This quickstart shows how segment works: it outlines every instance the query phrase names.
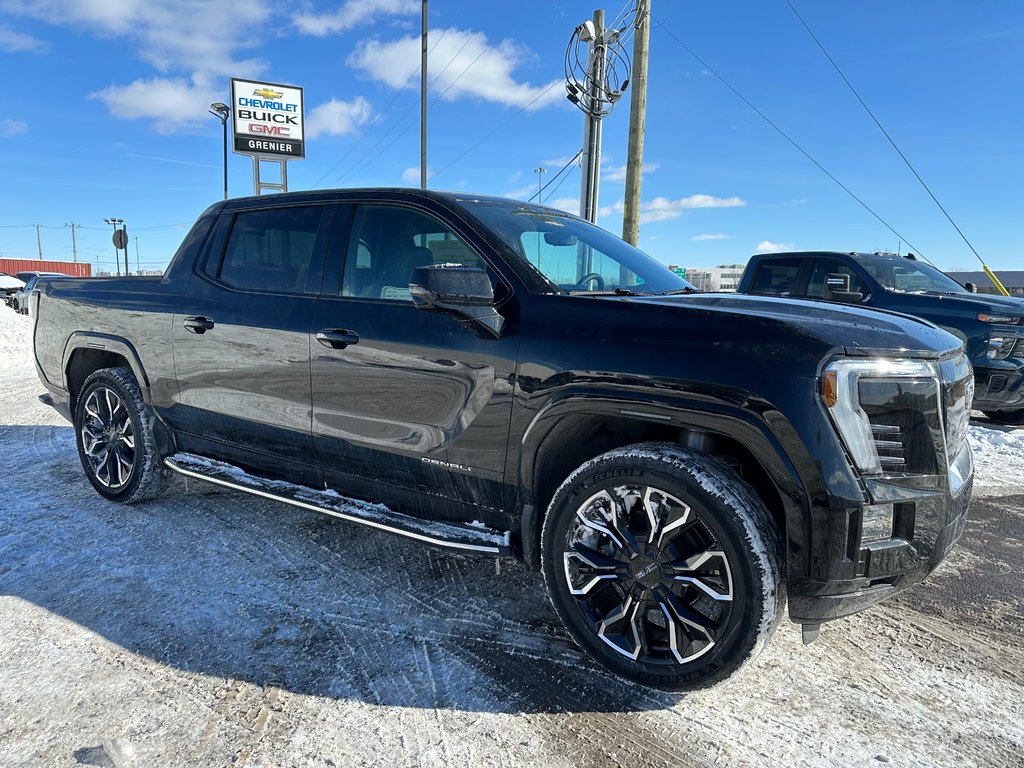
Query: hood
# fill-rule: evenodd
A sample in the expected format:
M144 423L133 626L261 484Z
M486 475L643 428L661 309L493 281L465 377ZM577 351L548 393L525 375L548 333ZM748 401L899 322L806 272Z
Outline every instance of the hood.
M25 283L17 278L7 275L0 275L0 289L20 289L24 287Z
M1008 314L1024 316L1024 299L1017 297L1006 297L998 295L962 293L926 294L902 294L889 292L901 301L909 305L923 304L933 307L940 311L944 308L969 311L974 313L985 312L996 314Z
M963 345L959 339L925 320L900 313L797 299L730 294L690 294L673 296L629 297L617 299L657 311L699 315L705 339L719 338L748 348L747 353L771 351L776 356L819 361L829 352L853 355L877 355L937 358L955 353Z

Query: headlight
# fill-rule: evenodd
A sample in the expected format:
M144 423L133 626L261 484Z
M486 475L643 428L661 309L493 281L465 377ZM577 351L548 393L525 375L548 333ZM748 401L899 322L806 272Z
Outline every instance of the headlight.
M939 369L927 362L918 360L869 360L841 358L828 365L822 377L822 397L832 420L856 467L865 475L898 474L935 474L938 470L934 435L941 435L940 396L941 389Z
M991 359L1006 359L1011 353L1017 341L1017 337L998 337L994 336L989 338L988 343L987 356Z
M979 313L976 318L982 322L1014 325L1020 321L1020 316L998 315L986 313Z

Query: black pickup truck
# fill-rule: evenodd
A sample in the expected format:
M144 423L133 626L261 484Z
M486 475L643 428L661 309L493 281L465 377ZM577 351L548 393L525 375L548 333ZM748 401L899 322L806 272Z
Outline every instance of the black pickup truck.
M958 336L964 343L975 374L975 407L997 423L1024 424L1024 299L973 293L936 268L909 255L881 253L796 252L760 254L750 258L736 292L757 295L775 295L845 303L905 313L928 320Z
M857 612L926 577L960 536L971 495L973 466L967 435L973 377L960 340L930 324L895 314L788 299L703 294L643 253L572 215L507 199L418 191L369 189L298 193L218 202L199 218L161 278L68 279L44 285L33 299L35 359L49 401L73 423L84 474L103 497L131 503L154 497L176 472L466 553L512 556L543 572L552 603L574 639L603 665L642 684L677 690L713 684L735 673L766 641L786 609L810 642L822 622Z

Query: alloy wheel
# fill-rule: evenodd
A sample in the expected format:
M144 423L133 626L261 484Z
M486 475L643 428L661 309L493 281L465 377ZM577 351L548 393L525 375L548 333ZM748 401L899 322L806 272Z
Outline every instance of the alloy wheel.
M714 647L733 610L733 579L729 560L712 530L695 510L671 494L649 485L623 485L591 495L577 510L567 532L563 555L565 583L581 614L601 641L620 654L642 664L663 666L687 663L704 655Z
M84 406L85 417L80 430L85 455L94 476L104 487L114 490L124 487L130 479L136 462L136 445L134 427L128 410L118 392L101 385L91 391Z

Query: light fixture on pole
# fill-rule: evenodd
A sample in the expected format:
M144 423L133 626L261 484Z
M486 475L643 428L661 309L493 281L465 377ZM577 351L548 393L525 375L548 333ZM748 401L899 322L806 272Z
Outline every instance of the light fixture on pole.
M543 180L543 174L546 173L546 167L541 166L533 170L538 176L538 204L543 205L543 199L542 195L543 189L542 178Z
M113 243L115 248L115 270L118 276L120 276L119 240L118 235L118 225L124 224L123 219L112 217L103 219L104 223L112 225L114 229ZM127 259L126 261L126 277L127 275Z
M220 102L211 104L210 113L222 121L223 137L223 177L224 199L228 199L228 172L227 168L228 148L227 121L231 111L227 105Z

